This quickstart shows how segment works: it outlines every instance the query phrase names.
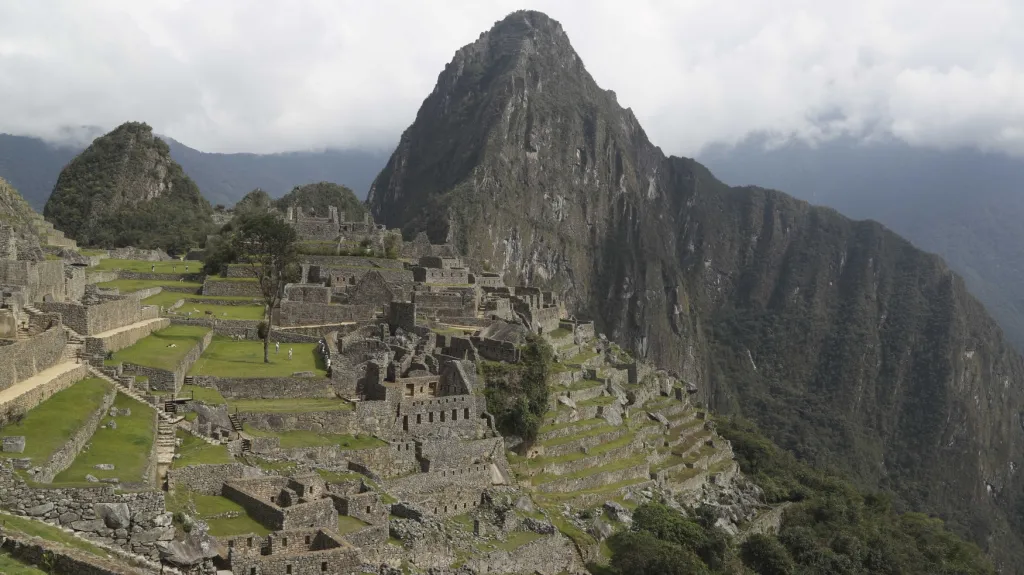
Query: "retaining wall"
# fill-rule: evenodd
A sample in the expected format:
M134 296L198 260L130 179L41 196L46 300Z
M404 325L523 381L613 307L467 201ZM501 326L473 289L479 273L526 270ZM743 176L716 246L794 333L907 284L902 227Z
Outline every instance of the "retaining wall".
M123 349L132 345L153 332L168 327L172 321L164 317L160 320L134 327L103 337L85 337L85 351L90 355L103 354Z
M60 318L52 318L51 327L41 333L25 340L19 340L7 345L0 345L0 390L8 388L15 384L57 364L61 361L67 338L65 330L61 326Z
M71 465L85 444L89 442L98 427L100 422L114 402L116 395L116 390L111 387L105 394L100 404L78 430L74 432L65 444L53 454L42 467L42 471L34 477L35 481L42 483L51 483L54 477Z

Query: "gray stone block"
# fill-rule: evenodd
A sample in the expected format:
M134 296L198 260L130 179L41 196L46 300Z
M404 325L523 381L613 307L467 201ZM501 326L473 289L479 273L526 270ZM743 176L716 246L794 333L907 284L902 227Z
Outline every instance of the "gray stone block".
M130 526L131 516L130 509L126 503L97 503L94 508L98 518L102 519L106 527L113 529L121 529Z
M108 464L102 463L101 464L97 464L93 467L96 469L103 470L107 470L107 471L116 469L114 468L116 467L112 464Z
M44 515L48 513L54 509L55 505L53 502L47 502L40 505L32 507L26 510L26 513L31 516L36 517Z
M23 453L26 441L24 436L9 436L3 438L2 447L3 452L10 453Z

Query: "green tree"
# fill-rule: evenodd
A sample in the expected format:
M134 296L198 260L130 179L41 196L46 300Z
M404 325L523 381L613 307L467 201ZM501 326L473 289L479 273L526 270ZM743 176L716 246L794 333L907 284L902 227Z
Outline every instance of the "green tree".
M611 566L621 575L704 575L708 573L706 566L692 551L674 543L662 540L647 531L618 532L606 541L612 553Z
M740 555L745 565L761 575L790 575L794 569L794 563L787 550L776 538L762 534L753 534L742 544Z
M269 364L269 342L272 325L272 312L281 300L285 284L298 278L296 243L297 236L294 228L272 213L246 215L238 221L233 240L234 251L240 261L248 263L258 282L265 305L265 320L267 327L264 337L264 362Z

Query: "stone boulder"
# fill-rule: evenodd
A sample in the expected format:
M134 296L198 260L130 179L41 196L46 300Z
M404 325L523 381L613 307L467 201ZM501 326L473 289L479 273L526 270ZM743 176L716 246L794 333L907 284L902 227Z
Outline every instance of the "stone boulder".
M652 419L660 423L667 428L670 424L669 420L661 413L648 412L648 416Z
M591 534L600 541L610 537L614 532L613 528L609 524L599 517L598 516L591 524L588 530Z
M127 503L98 503L94 505L94 510L98 518L102 520L106 527L112 529L129 528L131 521L131 513Z
M52 502L47 502L30 508L26 510L27 514L34 517L37 517L45 515L53 510L56 505Z
M115 466L112 464L108 464L103 463L99 464L96 464L94 467L95 469L102 470L110 471L115 469Z

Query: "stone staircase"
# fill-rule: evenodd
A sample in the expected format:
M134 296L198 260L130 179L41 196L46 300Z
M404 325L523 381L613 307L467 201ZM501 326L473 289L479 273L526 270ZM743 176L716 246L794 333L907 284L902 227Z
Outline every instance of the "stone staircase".
M157 460L158 465L169 465L172 463L176 445L176 426L172 425L167 420L161 419L158 422L156 452Z
M63 351L62 361L67 362L81 363L86 356L85 351L85 338L69 327L63 326L67 336L67 343Z
M238 417L236 413L229 414L229 418L233 431L239 433L243 432L243 426Z
M138 393L123 382L116 379L109 374L104 372L92 365L88 367L90 373L96 377L103 379L115 385L118 391L140 402L152 406L158 415L160 422L165 422L170 426L182 429L203 440L212 445L220 445L220 443L213 439L193 431L191 427L182 415L180 416L175 413L168 413L158 406L151 403Z

